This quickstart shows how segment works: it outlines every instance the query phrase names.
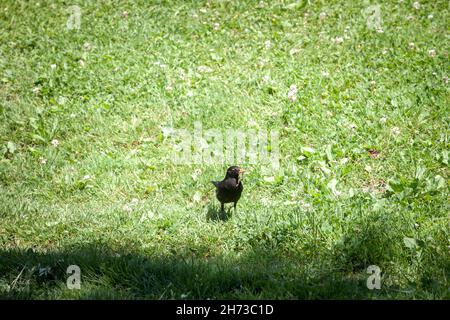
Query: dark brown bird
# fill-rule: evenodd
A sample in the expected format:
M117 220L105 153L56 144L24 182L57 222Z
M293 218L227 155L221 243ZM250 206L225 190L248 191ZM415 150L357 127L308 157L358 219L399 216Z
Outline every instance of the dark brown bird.
M220 201L221 205L221 211L224 212L224 204L233 202L235 211L237 203L241 196L243 190L243 186L240 175L245 171L238 166L232 166L227 169L226 177L221 181L212 181L216 188L216 198Z

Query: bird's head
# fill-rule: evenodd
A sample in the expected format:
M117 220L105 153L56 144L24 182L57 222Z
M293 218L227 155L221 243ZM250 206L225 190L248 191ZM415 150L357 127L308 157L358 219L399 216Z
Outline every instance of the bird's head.
M238 166L232 166L227 169L226 178L234 178L238 180L239 180L239 175L245 172L246 171Z

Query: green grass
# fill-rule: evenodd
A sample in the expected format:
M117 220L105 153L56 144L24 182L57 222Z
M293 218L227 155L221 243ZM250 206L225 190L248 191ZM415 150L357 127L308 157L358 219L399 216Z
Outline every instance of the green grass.
M394 299L450 299L449 172L449 66L448 51L449 12L448 1L420 1L420 9L414 9L411 1L380 1L383 33L368 29L363 12L371 3L350 1L239 1L138 1L133 4L106 0L100 3L77 1L1 1L0 12L0 298L48 299L89 298L177 299L181 298ZM280 132L280 172L266 172L263 164L238 163L248 170L244 177L244 192L236 214L217 216L218 204L209 181L222 177L229 163L180 165L164 160L172 147L162 136L162 127L192 129L195 121L200 121L205 129L262 128ZM66 268L73 263L81 267L81 290L66 289ZM381 290L367 289L367 266L378 265L382 272ZM81 30L67 30L68 6L77 4L81 9ZM298 89L296 102L288 100L289 87L295 83ZM201 200L193 201L195 192L201 193ZM343 36L342 44L332 40ZM201 73L200 66L212 69ZM368 150L380 152L372 157Z

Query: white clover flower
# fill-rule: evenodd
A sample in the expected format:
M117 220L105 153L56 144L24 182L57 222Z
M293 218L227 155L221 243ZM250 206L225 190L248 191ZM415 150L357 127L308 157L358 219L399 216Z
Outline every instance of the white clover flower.
M411 50L414 49L415 45L413 42L411 42L408 44L408 48Z
M123 19L124 18L128 18L129 14L128 11L123 11L122 14Z
M203 66L199 66L197 70L199 71L197 72L204 73L209 73L213 71L210 67L205 66L201 65Z
M319 15L319 19L321 20L325 20L327 16L328 15L324 12L321 12Z
M55 65L57 64L51 64L51 66L50 66L52 70L55 70L57 66Z
M429 56L431 57L435 57L436 56L436 52L435 49L430 49L428 52Z
M197 180L199 176L202 172L200 169L196 169L192 175L191 176L194 181L196 181Z
M264 44L266 49L269 49L271 46L271 42L272 41L268 40L264 42L266 43Z
M400 128L396 127L394 127L391 129L391 133L395 135L399 135L400 133Z
M297 91L298 93L297 87L294 83L292 86L291 84L288 94L288 98L291 102L295 102L297 99Z
M47 159L46 159L42 157L39 158L39 163L45 165L47 163Z
M294 55L300 52L300 49L296 48L292 48L289 52L290 55Z
M131 213L133 210L134 209L127 204L126 203L123 207L123 210L126 212Z
M220 24L218 23L214 23L213 26L214 30L219 30L220 28Z
M333 40L335 44L339 44L343 43L344 39L343 37L337 37L333 39Z
M254 120L252 119L247 122L248 127L258 127L258 123Z
M201 201L201 193L197 191L194 195L193 197L193 201L197 203Z
M90 43L86 42L83 44L84 51L85 50L90 50L91 48L91 47Z
M263 81L265 82L269 82L270 80L270 76L267 74L263 76Z
M420 8L420 3L417 1L412 4L412 5L414 9L419 10Z
M322 71L322 76L324 77L328 77L329 76L329 72L327 70L323 70L325 71Z
M434 18L433 14L429 14L428 17L429 20L432 20Z
M55 147L57 147L59 145L59 141L57 139L53 139L51 142L51 144Z

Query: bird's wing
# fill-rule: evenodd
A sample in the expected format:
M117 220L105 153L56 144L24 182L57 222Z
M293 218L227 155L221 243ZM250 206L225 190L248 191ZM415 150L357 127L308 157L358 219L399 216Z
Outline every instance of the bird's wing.
M221 186L225 189L230 190L237 190L235 189L239 188L239 184L237 180L233 178L230 178L226 179L221 182Z

